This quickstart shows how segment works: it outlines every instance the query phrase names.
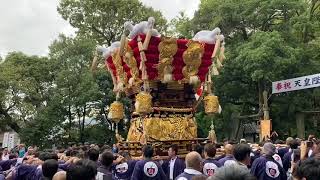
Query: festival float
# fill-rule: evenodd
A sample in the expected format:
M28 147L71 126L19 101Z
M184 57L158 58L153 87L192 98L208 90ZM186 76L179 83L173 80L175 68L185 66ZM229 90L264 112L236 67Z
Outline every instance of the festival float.
M197 138L197 125L195 117L195 113L199 104L203 101L205 112L209 115L213 115L221 111L217 96L215 96L211 88L212 86L211 77L218 74L224 60L224 37L221 33L219 27L211 31L207 30L199 32L191 39L168 37L159 34L154 27L155 19L151 17L146 21L133 25L129 22L124 23L124 30L120 41L112 43L110 47L99 46L97 50L101 52L105 61L106 68L110 73L112 77L116 97L116 101L110 105L108 117L112 122L117 123L124 118L124 105L119 101L123 97L129 97L132 101L133 106L129 131L126 140L121 137L116 129L116 137L120 147L119 151L127 151L133 156L140 156L142 144L151 144L155 147L155 151L157 155L163 156L167 155L167 149L170 144L177 144L179 147L179 154L182 155L192 150L195 145L204 141L215 142L216 140L213 124L207 138Z

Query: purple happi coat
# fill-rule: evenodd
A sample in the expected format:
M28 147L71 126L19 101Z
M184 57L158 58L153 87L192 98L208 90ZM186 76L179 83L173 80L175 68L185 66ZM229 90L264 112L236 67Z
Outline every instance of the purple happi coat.
M42 175L42 171L41 166L31 165L25 165L23 164L17 167L13 176L13 180L41 180Z
M0 166L2 169L2 171L6 171L10 169L12 165L13 166L17 163L17 159L12 159L8 160L0 161Z
M226 155L226 156L218 161L221 165L222 166L224 166L235 163L235 159L234 159L233 155Z
M131 179L132 180L166 180L167 178L162 168L159 164L158 162L150 160L139 160L135 165Z
M213 176L216 170L220 167L221 167L221 164L216 160L212 158L209 158L205 160L203 164L203 174L207 176Z
M293 153L293 151L289 151L284 155L283 159L282 163L283 161L283 167L285 171L289 171L288 170L291 166L291 161L292 161L291 157Z
M289 147L286 147L278 149L278 154L282 159L283 160L284 155L288 152L289 152L290 147L289 149Z
M286 172L285 171L278 162L275 161L272 156L267 156L263 155L255 160L252 165L250 173L256 177L257 177L257 180L287 180Z
M113 169L115 176L116 179L126 180L130 180L131 177L136 163L138 161L133 160L129 160L126 162L124 162L120 164L113 166Z

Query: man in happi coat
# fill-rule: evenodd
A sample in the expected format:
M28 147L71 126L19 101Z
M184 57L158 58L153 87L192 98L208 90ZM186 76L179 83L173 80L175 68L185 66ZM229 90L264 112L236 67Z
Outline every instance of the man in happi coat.
M101 164L97 169L97 171L96 180L111 180L115 179L113 174L112 172L112 168L114 157L112 153L108 151L106 151L102 153L100 159L101 157Z
M184 172L179 175L176 179L177 180L190 180L195 176L206 176L201 173L203 167L202 164L202 159L199 153L193 151L187 154L185 159L186 163L186 167L184 170Z
M278 155L281 157L282 161L284 156L288 151L289 153L290 147L291 142L292 144L293 138L292 137L288 137L286 140L286 145L288 146L284 147L278 149Z
M126 180L130 180L131 177L137 160L132 160L129 154L127 153L120 153L121 157L120 156L121 160L119 162L113 165L113 169L115 176L116 179Z
M231 144L226 144L224 148L225 152L225 157L219 160L219 163L223 166L225 166L235 163L235 160L233 154L233 145Z
M168 152L169 160L165 161L162 165L162 167L169 180L174 180L179 174L183 173L184 170L186 166L185 167L185 162L177 156L178 148L179 147L175 144L174 144L170 146Z
M299 143L299 141L295 139L292 142L291 140L290 146L289 144L290 148L289 150L283 157L283 161L282 159L283 165L283 167L285 171L289 171L288 170L291 166L291 162L293 159L292 160L293 150L298 149Z
M211 144L206 144L204 147L204 152L205 160L203 166L203 173L208 176L213 176L215 172L221 165L218 161L214 159L216 154L216 149L215 145L210 143Z
M143 147L143 155L144 159L137 162L135 165L131 179L132 180L157 180L163 180L167 179L167 178L162 168L158 162L152 160L153 155L154 151L152 147L149 145L147 145Z
M263 147L263 155L255 160L252 165L250 173L255 176L258 180L287 180L287 176L285 171L278 162L274 160L273 156L276 152L276 147L271 143L265 143Z
M13 180L40 180L42 176L42 172L41 165L29 165L23 164L16 168L16 169L13 175Z
M12 165L13 167L17 162L17 158L13 158L15 159L4 160L0 161L0 166L2 170L2 171L6 171L10 169Z
M39 158L34 158L30 157L27 161L32 161L32 165L24 164L22 164L16 167L12 175L13 179L16 180L40 180L43 176L43 172L42 167L44 163L48 160L56 160L56 162L58 158L56 154L50 153L43 153L41 154L40 154ZM57 164L58 166L58 161Z

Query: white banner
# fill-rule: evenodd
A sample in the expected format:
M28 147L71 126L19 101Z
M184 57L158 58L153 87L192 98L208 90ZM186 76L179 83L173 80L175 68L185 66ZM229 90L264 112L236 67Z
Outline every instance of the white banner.
M9 134L8 145L8 149L10 150L14 148L15 144L15 134L11 133L13 134Z
M9 133L10 132L5 132L3 136L2 148L7 147L8 147Z
M311 88L318 87L320 86L320 74L316 74L312 75L306 76L296 78L272 82L272 94L285 92L298 90Z

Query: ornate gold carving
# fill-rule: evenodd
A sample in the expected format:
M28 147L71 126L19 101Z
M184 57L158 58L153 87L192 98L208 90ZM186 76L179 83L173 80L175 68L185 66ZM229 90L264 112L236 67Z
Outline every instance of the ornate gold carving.
M192 77L196 76L198 72L198 68L200 67L202 61L201 59L204 52L204 46L200 43L195 41L189 40L189 41L187 44L188 49L183 53L183 58L185 65L182 70L182 72L185 78L185 80L189 81L191 77Z
M130 69L130 70L132 77L132 83L130 79L129 81L129 86L138 86L142 81L139 77L139 71L135 57L133 56L133 52L130 46L128 45L127 44L126 51L124 59L125 63L127 64Z
M207 114L218 113L219 111L219 104L218 97L213 95L208 95L204 97L204 103L205 111Z
M143 133L143 126L141 118L136 118L132 120L131 123L128 133L127 137L127 141L134 141L139 142L142 137Z
M136 111L137 113L141 113L143 114L152 112L152 96L148 93L143 91L136 95L136 101L135 105Z
M115 137L116 137L118 143L122 143L124 139L119 133L116 133Z
M108 117L109 118L114 122L117 123L122 119L124 118L124 107L122 103L117 101L113 102L110 106Z
M139 141L141 138L143 133L137 129L141 128L139 129L145 128L143 130L148 141L161 140L181 140L192 139L197 138L197 127L195 121L192 117L168 117L164 118L156 117L147 118L142 121L138 118L132 121L128 134L127 141Z
M166 83L172 80L172 73L173 69L172 65L173 57L176 53L178 49L178 47L177 42L175 38L163 37L161 37L161 41L158 47L159 51L159 63L157 69L158 67L158 76L161 81L161 82Z
M121 91L123 91L124 86L127 85L128 79L127 80L127 75L123 68L122 63L122 59L120 55L120 51L118 49L112 56L113 64L115 65L117 77L117 83L119 87L117 89Z

